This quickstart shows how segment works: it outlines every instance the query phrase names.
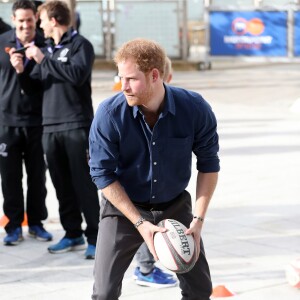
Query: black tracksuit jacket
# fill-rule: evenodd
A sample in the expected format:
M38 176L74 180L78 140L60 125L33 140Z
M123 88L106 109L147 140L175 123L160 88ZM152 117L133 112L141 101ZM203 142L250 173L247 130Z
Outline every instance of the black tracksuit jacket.
M29 95L25 94L19 82L17 73L10 63L10 57L8 53L6 53L5 48L17 48L15 28L0 35L0 124L3 125L13 127L18 127L37 126L41 125L42 119L41 113L42 111L42 90L39 88L34 88ZM24 74L29 74L33 69L36 63L32 60L25 60L25 69ZM45 46L43 37L37 33L35 39L35 45L41 48ZM23 88L27 89L26 84Z
M63 35L59 44L55 46L51 45L45 48L45 57L41 63L36 65L30 75L31 79L37 80L36 82L31 80L24 74L20 75L21 80L27 87L31 85L33 89L41 83L44 91L43 104L43 118L44 132L53 132L68 129L75 129L81 127L89 127L93 118L93 110L91 94L91 76L92 68L95 56L92 44L86 39L75 31L71 29ZM30 94L30 89L26 91Z

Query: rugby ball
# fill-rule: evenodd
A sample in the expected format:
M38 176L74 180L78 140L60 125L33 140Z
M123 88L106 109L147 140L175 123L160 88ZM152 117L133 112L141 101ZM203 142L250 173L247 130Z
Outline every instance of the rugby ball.
M195 244L194 239L192 235L186 235L185 232L187 229L183 224L176 220L172 219L166 219L158 223L157 226L166 228L168 230L165 232L156 232L154 236L154 244L155 250L160 262L168 269L176 273L185 273L191 270L196 263L195 250Z

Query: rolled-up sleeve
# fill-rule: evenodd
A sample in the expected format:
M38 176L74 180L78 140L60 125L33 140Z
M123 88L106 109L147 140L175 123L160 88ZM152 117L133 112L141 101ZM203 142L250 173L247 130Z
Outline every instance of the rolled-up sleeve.
M195 126L197 129L195 133L195 138L193 147L193 151L197 158L197 170L204 173L218 172L220 169L220 163L218 155L219 147L219 138L217 132L217 123L215 115L207 102L203 102L201 111L197 120L197 125Z
M97 110L96 114L91 126L89 140L89 144L90 158L89 162L90 168L90 174L94 183L95 183L98 189L102 189L109 185L117 180L116 170L119 153L118 150L118 134L113 123L113 119L110 117L110 113L106 109L105 105L100 105Z

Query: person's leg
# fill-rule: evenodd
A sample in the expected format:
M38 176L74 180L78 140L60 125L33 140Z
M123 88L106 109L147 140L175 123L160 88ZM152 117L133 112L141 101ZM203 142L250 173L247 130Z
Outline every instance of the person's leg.
M18 128L4 126L0 126L0 167L2 191L4 200L3 207L4 214L8 217L9 221L5 228L6 232L10 232L21 226L21 224L24 218L24 198L22 184L22 163L23 165L22 156L24 139L22 137Z
M177 285L177 278L171 274L164 271L156 266L154 258L150 251L145 242L140 246L140 247L136 254L137 266L134 271L133 279L135 279L135 283L142 286L159 287L159 288L164 287L169 287Z
M180 286L182 295L182 300L209 300L212 293L212 286L209 267L206 259L204 247L203 243L201 238L200 248L201 246L201 252L199 258L196 263L192 270L186 273L182 274L178 274L177 276L180 282Z
M140 272L144 274L148 274L151 273L154 267L154 265L155 261L153 256L149 250L148 247L145 242L140 246L136 254L137 267L138 266Z
M103 200L101 204L101 219L99 224L99 228L97 241L95 262L94 267L94 282L92 298L94 300L117 300L121 294L123 276L131 262L137 250L143 241L141 236L132 223L113 207L107 200Z
M42 221L46 219L48 215L45 201L47 192L46 187L46 174L45 176L46 169L43 150L42 145L42 127L29 127L24 129L24 134L26 138L26 147L24 153L24 159L27 175L27 210L28 224L29 226L36 225L42 226Z
M203 243L201 238L200 248L201 246L201 253L198 260L192 270L186 273L182 274L176 274L180 282L180 286L182 295L182 300L209 300L212 292L212 285L210 275L209 267L205 256L205 252ZM153 212L155 221L157 223L162 220L167 218L176 220L182 223L187 227L188 227L193 218L192 209L191 198L190 194L185 190L172 205L162 212Z
M83 213L87 226L85 232L88 243L95 246L97 238L99 220L100 206L97 188L93 182L89 173L89 167L88 162L89 158L88 143L88 138L89 128L82 128L68 131L65 140L65 146L70 166L72 182L81 210Z
M69 169L69 163L63 146L64 132L57 132L55 133L44 133L42 138L43 146L46 157L51 178L56 191L57 198L59 202L59 211L61 224L66 232L65 237L68 238L77 238L82 236L82 230L81 228L82 218L80 210L73 187L71 177L72 175Z

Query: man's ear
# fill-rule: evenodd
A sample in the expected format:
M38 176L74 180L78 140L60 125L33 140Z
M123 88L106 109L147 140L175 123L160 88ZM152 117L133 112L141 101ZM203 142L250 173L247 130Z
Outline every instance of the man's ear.
M11 15L11 20L14 25L15 25L15 16L13 15Z
M56 27L57 23L58 24L55 18L53 16L50 20L50 24L51 23L53 27Z
M155 81L160 77L160 73L159 73L158 69L154 68L152 71L152 80Z

